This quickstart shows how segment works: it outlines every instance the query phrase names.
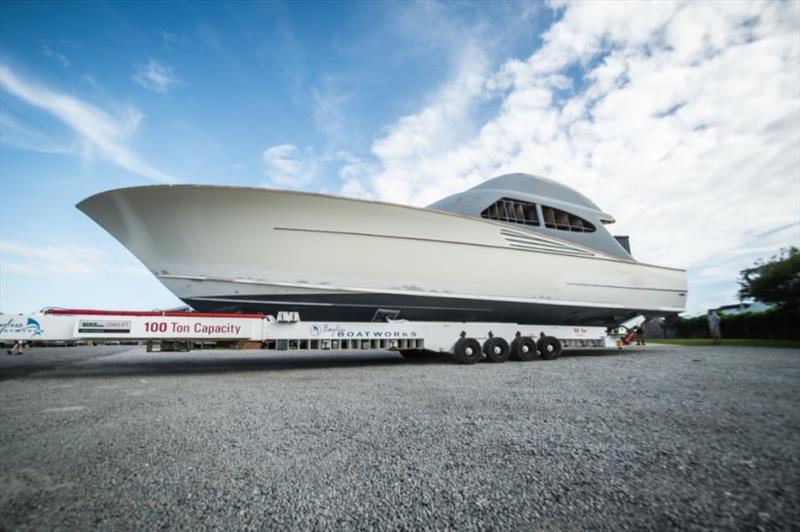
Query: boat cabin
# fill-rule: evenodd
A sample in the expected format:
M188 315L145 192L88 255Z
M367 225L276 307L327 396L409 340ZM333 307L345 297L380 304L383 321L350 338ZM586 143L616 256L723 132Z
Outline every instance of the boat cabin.
M614 237L603 227L614 222L613 217L599 209L597 205L577 191L557 182L538 176L518 173L500 176L489 180L468 190L448 197L431 204L428 208L464 215L499 221L514 227L557 237L621 258L632 259L627 237Z

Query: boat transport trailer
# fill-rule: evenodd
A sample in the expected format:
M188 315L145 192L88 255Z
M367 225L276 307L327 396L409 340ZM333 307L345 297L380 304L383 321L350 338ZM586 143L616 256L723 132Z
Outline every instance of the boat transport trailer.
M194 345L210 342L233 346L248 344L267 350L290 351L320 350L328 351L379 350L397 351L407 358L418 358L431 353L446 353L456 362L470 364L480 361L503 362L509 359L528 361L538 357L546 359L558 358L563 348L575 349L621 347L621 334L616 334L603 327L556 325L525 325L513 323L475 322L437 322L394 320L387 317L382 321L364 322L331 322L301 321L298 312L278 312L276 316L261 314L180 312L163 311L139 312L68 309L46 309L41 312L25 315L0 314L0 343L21 342L35 343L93 341L145 341L149 351L156 349L163 351L191 350Z
M686 308L686 271L639 262L631 255L628 237L614 237L605 227L615 219L578 191L544 177L518 173L499 176L423 208L386 202L274 189L200 185L152 185L109 190L84 199L76 206L115 238L193 312L129 312L51 308L31 315L0 315L0 342L32 343L94 341L147 342L149 350L184 350L207 343L274 350L394 350L409 358L444 352L460 363L558 358L562 349L620 347L632 339L631 329L625 337L607 326L679 314ZM425 260L371 260L381 257L421 257ZM493 268L473 267L478 263L493 264Z

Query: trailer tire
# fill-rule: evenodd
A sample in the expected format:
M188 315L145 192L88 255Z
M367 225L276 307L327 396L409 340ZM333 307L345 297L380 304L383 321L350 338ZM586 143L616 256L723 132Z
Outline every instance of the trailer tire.
M537 346L539 351L545 360L554 360L560 357L562 348L558 339L551 336L546 336L538 339Z
M482 355L481 346L479 342L472 338L460 338L455 344L452 357L456 362L463 364L473 364L479 361Z
M512 343L511 350L511 354L514 360L523 361L531 361L537 356L537 344L531 337L517 337Z
M485 355L488 362L499 363L505 362L509 359L510 353L509 343L504 339L500 337L492 337L487 339L483 346L483 352Z

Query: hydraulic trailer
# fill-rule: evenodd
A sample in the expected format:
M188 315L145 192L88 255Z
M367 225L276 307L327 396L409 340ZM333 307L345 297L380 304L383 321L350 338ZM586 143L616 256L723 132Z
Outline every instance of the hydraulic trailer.
M379 322L303 322L297 312L278 312L277 317L263 314L239 314L184 312L134 312L67 309L48 309L31 315L0 315L0 342L45 342L91 340L147 341L149 350L154 343L159 343L163 350L189 350L196 342L257 343L262 349L295 351L308 350L394 350L409 358L417 358L427 352L446 353L457 362L471 364L484 359L493 362L503 362L509 359L530 360L539 356L545 359L556 359L564 348L605 348L619 346L619 335L609 334L604 327L537 325L485 322L415 322L389 319Z

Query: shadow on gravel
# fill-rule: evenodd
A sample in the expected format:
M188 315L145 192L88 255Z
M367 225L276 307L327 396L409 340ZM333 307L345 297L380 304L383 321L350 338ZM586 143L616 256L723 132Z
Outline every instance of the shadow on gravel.
M76 360L53 361L49 363L34 363L8 368L0 368L0 381L18 378L48 379L177 375L181 374L190 375L248 372L296 371L343 368L442 365L460 366L449 359L446 354L432 355L423 359L407 360L397 354L389 352L347 353L317 353L276 356L272 353L267 357L262 358L256 353L249 355L238 354L228 356L208 350L206 358L202 350L185 355L175 354L137 354L134 360L117 358L108 353L103 353ZM561 358L586 357L603 357L636 354L636 350L608 350L586 350L564 351ZM559 360L549 361L537 359L526 364L557 364ZM491 363L479 363L478 366L493 367ZM506 364L519 364L520 362L510 361Z
M606 357L626 355L640 354L645 351L643 350L631 348L619 349L613 349L610 348L606 349L598 349L594 350L590 349L576 350L564 350L562 353L560 358L582 357Z
M433 364L450 363L446 358L413 362L407 361L391 353L366 356L350 356L339 354L334 356L300 355L281 357L260 358L237 355L223 358L205 359L200 356L192 355L184 359L177 358L159 359L157 353L150 358L140 358L136 360L120 360L111 358L89 363L73 363L26 367L0 370L0 380L16 378L52 379L71 378L122 377L140 376L216 374L223 373L293 371L303 370L389 366L400 366L410 364Z

